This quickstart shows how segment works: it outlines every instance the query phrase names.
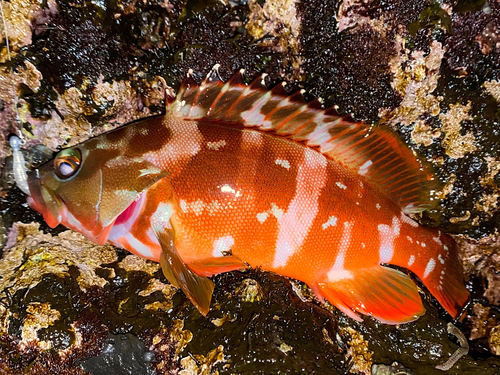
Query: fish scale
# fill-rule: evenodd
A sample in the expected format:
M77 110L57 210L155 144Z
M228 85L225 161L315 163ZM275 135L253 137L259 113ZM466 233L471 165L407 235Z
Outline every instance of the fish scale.
M432 174L389 129L372 127L338 115L333 109L322 109L320 100L305 104L301 91L288 97L281 84L268 91L262 77L246 85L240 72L226 82L219 80L216 66L199 86L190 76L183 82L175 101L169 104L165 115L139 121L60 152L54 161L29 174L29 205L42 213L49 225L63 224L82 233L97 243L109 242L144 257L160 262L165 275L174 286L180 287L204 316L208 313L214 284L208 277L218 273L250 267L271 271L306 282L320 299L326 299L353 319L361 320L359 313L372 316L382 322L396 324L415 320L425 312L417 287L406 273L386 266L399 266L414 273L452 316L456 317L469 298L463 283L462 268L456 245L452 238L438 230L423 227L405 215L422 211L438 203L431 193L436 187Z

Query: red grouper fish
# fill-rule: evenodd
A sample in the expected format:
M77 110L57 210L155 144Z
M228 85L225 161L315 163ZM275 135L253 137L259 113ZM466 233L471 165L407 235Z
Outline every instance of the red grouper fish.
M217 65L199 86L189 74L184 81L175 100L167 106L165 115L137 121L59 152L54 160L28 173L29 205L41 213L52 228L62 223L98 244L110 243L143 257L160 262L165 276L175 287L180 287L203 315L208 313L214 285L208 276L252 266L304 281L321 300L327 300L353 319L360 321L359 313L372 316L383 323L395 324L413 321L425 312L417 287L407 274L386 265L395 265L412 271L452 317L456 317L467 302L469 294L463 283L463 270L455 242L446 233L421 226L405 214L420 212L434 204L431 193L433 176L423 168L412 153L389 129L376 128L341 117L332 109L322 109L320 99L306 104L300 91L288 97L281 84L268 91L263 76L247 85L240 71L227 82L219 80Z

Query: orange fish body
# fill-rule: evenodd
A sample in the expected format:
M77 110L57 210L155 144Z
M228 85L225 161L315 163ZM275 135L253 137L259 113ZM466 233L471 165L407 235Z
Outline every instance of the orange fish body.
M325 298L354 319L361 320L355 312L370 315L383 322L395 324L414 320L425 312L415 284L404 272L384 266L388 264L405 268L414 272L454 318L469 298L462 280L462 268L454 241L446 233L423 227L404 213L417 212L430 203L428 192L431 176L425 173L409 151L387 130L372 130L364 124L349 122L332 111L305 104L298 95L287 97L278 88L268 91L260 80L246 86L239 75L224 84L218 80L215 68L200 86L189 80L185 81L175 102L169 105L166 115L137 122L90 140L71 150L63 150L51 165L30 176L30 205L42 213L50 225L62 223L99 243L109 242L139 255L160 262L167 278L175 285L182 288L203 314L207 313L213 286L207 276L251 265L306 282L321 299Z

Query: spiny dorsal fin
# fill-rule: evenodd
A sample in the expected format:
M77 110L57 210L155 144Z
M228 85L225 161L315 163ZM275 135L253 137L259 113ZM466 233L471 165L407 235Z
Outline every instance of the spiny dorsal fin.
M215 65L200 85L193 80L191 71L181 85L176 100L166 108L170 115L192 120L205 119L216 121L221 124L238 125L276 134L318 149L320 152L366 178L377 185L397 203L407 213L419 212L436 204L431 194L434 187L433 175L425 169L413 154L389 128L373 127L341 116L332 108L324 109L320 98L306 104L302 90L290 95L285 92L284 84L280 84L269 90L265 83L265 73L247 85L241 70L225 83L220 80L218 72L219 65Z

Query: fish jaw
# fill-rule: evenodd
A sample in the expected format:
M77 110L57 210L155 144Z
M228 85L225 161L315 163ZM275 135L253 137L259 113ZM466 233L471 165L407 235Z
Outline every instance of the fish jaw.
M30 194L27 198L27 202L30 207L43 215L44 219L51 228L54 228L61 223L62 218L61 211L62 204L53 191L42 184L38 170L27 171L28 178L27 180Z
M61 224L82 234L94 243L101 245L105 244L108 240L109 233L113 227L114 221L106 226L102 226L98 220L80 220L69 211L63 199L52 189L44 183L38 170L27 171L28 178L27 178L30 194L27 198L27 202L29 207L42 214L47 224L52 228L54 228Z

